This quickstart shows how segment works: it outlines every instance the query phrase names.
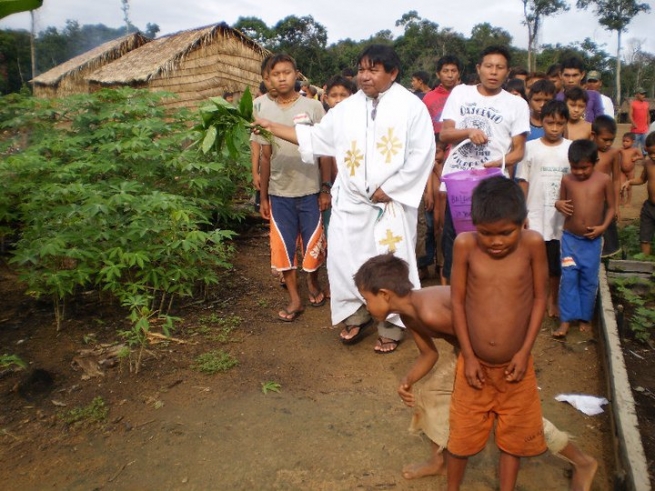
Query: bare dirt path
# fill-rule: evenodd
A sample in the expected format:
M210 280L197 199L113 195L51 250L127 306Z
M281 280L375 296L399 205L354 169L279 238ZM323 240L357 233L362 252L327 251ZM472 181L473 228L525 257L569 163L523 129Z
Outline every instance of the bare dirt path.
M403 406L396 394L397 383L417 355L410 340L391 355L374 354L374 334L352 348L340 345L337 331L329 328L329 307L308 308L296 323L286 324L274 318L286 295L269 274L267 240L259 227L249 237L238 240L234 271L212 303L181 309L182 322L176 335L198 344L156 345L138 377L116 367L107 370L104 377L83 381L70 361L84 345L83 338L102 319L97 342L116 340L115 329L121 318L94 307L79 312L57 336L48 307L23 298L11 274L0 273L1 308L0 351L18 354L25 360L54 374L54 390L42 397L27 401L13 389L23 375L15 373L0 377L0 481L4 490L384 490L425 490L446 489L443 476L406 482L399 473L403 464L424 459L428 453L428 442L407 432L412 410ZM562 392L606 396L605 379L594 338L572 331L565 343L551 339L550 330L555 324L546 320L534 351L545 415L559 427L575 435L578 446L598 459L599 468L592 490L601 491L612 489L613 459L609 413L590 418L553 397ZM570 465L559 459L548 455L523 461L518 487L519 491L568 490ZM471 460L465 481L465 490L491 490L496 488L496 450L491 446ZM86 404L99 395L110 408L106 423L81 427L65 425L57 415L64 409ZM208 376L189 369L195 355L220 346L236 357L240 364L227 373ZM223 344L197 329L213 314L223 317L238 316L241 320L229 343ZM262 393L262 382L280 383L281 392Z

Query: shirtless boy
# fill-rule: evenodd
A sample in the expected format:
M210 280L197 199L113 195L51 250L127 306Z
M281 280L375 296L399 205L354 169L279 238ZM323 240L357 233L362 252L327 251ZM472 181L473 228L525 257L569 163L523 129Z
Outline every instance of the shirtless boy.
M587 104L589 99L586 91L580 87L574 87L565 91L564 95L564 99L569 110L569 120L565 137L570 140L583 139L589 139L591 135L591 124L585 120L585 113L587 108Z
M449 491L460 490L468 459L483 449L496 420L495 440L500 452L499 489L509 491L515 488L521 457L537 456L546 450L539 396L531 352L545 313L548 269L543 237L537 232L523 228L528 214L524 195L518 184L501 176L484 179L475 189L472 198L471 217L477 232L463 233L455 239L451 295L452 299L454 328L461 350L458 361L450 414L447 468Z
M444 470L443 451L448 440L449 429L448 414L454 380L454 362L439 365L427 383L414 394L413 386L430 372L440 358L440 354L435 344L435 339L442 339L456 347L457 342L452 325L452 306L449 286L437 286L414 290L408 279L408 266L403 260L390 254L373 257L364 263L354 277L358 289L367 303L367 308L375 319L385 319L390 313L398 313L419 349L419 357L401 381L398 392L406 406L415 408L414 422L431 440L431 456L427 461L404 466L403 477L410 479L442 474ZM589 491L597 466L596 460L583 452L568 439L568 435L544 419L544 431L549 450L571 462L574 466L571 484L571 491Z
M635 177L635 163L643 158L642 152L635 145L636 137L634 133L630 132L626 132L623 136L622 141L622 148L620 149L621 157L621 185ZM630 206L632 198L632 191L630 186L627 186L625 192L622 192L621 197L621 204Z
M646 138L645 143L645 147L648 158L644 159L643 164L643 170L640 176L636 178L628 180L624 185L625 190L629 190L631 185L639 185L647 183L648 199L644 201L640 215L640 240L641 252L647 255L651 255L651 242L655 233L655 132L651 132Z
M620 246L617 223L619 216L619 205L621 181L620 182L621 154L619 149L612 147L617 131L617 126L614 118L606 115L601 115L596 118L592 124L591 140L598 146L598 162L595 169L609 175L612 180L615 202L615 216L603 236L603 240L602 257L609 257L621 251Z
M571 144L569 151L570 173L563 177L560 192L560 198L555 204L555 208L565 216L564 229L561 241L562 274L560 284L560 313L561 325L552 335L556 337L565 337L572 321L580 320L579 331L586 332L591 330L590 322L592 317L598 286L598 274L602 243L602 234L607 230L615 215L615 193L610 176L595 169L598 158L597 144L589 140L576 140Z

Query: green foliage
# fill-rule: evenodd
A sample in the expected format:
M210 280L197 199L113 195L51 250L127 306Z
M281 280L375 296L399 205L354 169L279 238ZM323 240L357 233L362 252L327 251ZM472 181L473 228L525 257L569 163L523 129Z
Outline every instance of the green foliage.
M209 374L213 374L221 372L225 372L238 365L238 361L229 354L222 350L216 350L199 355L197 358L196 356L195 362L192 366L192 368L198 371Z
M220 227L242 216L232 208L233 196L250 176L247 142L235 143L230 152L207 154L184 150L196 135L188 130L196 117L187 111L171 114L164 110L160 100L168 95L128 89L116 89L54 101L16 96L2 98L0 105L0 130L7 136L0 144L5 157L0 163L0 179L3 183L3 192L0 196L0 224L11 224L20 237L11 260L34 295L54 298L59 323L63 315L63 302L80 288L106 290L129 309L137 341L153 315L166 315L174 297L188 297L194 293L196 285L211 285L218 281L217 268L228 268L231 249L227 241L235 234Z
M27 368L27 364L21 358L16 355L11 355L5 354L0 356L0 368L8 368L12 366L16 366L20 369L24 369Z
M655 324L655 284L652 277L650 280L638 277L631 277L629 278L617 278L612 281L612 285L616 293L629 307L626 311L629 315L629 326L635 338L642 341L650 340Z
M265 395L269 392L275 392L279 393L281 388L281 385L273 381L266 381L268 382L264 382L260 385L262 386L262 391Z
M86 406L79 407L60 413L60 417L65 423L70 425L77 423L83 424L86 423L101 423L106 420L109 410L104 401L103 398L98 396L93 399L91 403Z

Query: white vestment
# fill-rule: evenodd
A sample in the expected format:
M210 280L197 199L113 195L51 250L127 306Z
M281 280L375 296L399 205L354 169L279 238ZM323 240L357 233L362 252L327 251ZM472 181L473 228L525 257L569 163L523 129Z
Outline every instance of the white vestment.
M395 82L387 91L379 96L374 110L373 101L360 91L330 110L320 123L313 126L296 125L300 153L306 163L311 163L316 156L335 156L339 173L332 188L332 208L328 238L328 273L330 282L332 322L337 324L353 314L364 302L355 285L352 277L366 260L383 252L391 251L408 262L410 267L410 280L416 288L420 287L415 254L417 210L434 162L435 142L431 119L425 105L413 94ZM371 202L371 196L380 187L394 202L388 204ZM402 326L399 316L394 315L386 319L394 324Z

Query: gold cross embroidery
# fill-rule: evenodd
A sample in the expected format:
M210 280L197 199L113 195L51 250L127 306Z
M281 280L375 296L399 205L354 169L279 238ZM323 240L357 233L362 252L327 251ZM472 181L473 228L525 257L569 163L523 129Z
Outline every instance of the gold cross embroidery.
M357 141L352 141L350 150L346 151L344 162L350 171L350 177L355 176L356 168L360 167L362 161L364 156L361 152L357 147Z
M387 229L385 238L379 241L379 244L383 246L388 246L388 250L393 253L396 252L396 243L402 242L403 238L400 236L394 236L392 231L389 229Z
M385 158L385 163L391 163L392 156L397 154L402 147L402 143L394 134L394 128L389 128L387 134L381 138L381 142L377 143L377 147L380 152Z

